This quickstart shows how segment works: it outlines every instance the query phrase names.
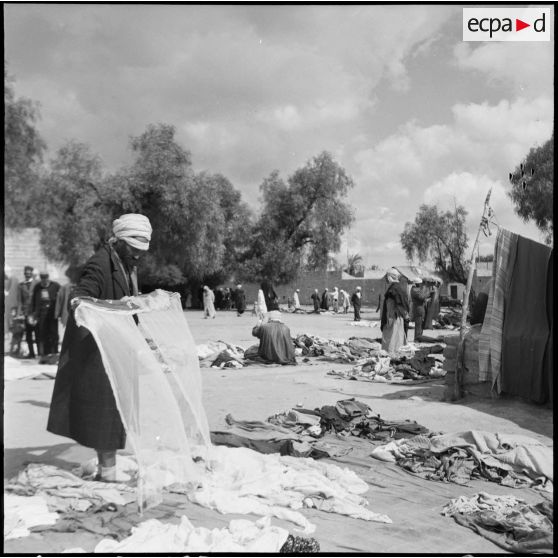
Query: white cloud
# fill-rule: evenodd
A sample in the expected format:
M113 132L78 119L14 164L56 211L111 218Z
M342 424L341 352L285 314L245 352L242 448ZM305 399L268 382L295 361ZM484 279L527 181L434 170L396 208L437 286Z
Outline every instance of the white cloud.
M474 70L484 73L491 84L509 87L514 95L536 97L542 94L552 97L553 91L553 73L551 69L554 63L554 42L502 42L486 43L476 47L467 42L458 42L454 50L455 62L461 69Z

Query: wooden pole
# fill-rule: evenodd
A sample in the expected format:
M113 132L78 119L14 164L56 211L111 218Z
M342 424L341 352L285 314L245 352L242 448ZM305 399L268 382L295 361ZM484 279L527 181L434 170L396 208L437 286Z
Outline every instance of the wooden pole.
M472 284L475 266L475 255L481 231L487 221L490 208L489 204L492 188L490 188L487 194L484 204L483 212L471 254L469 265L468 277L463 300L460 333L460 337L457 349L456 368L455 374L454 395L454 400L460 399L462 395L463 372L464 364L463 360L464 354L464 340L466 329L469 300L469 295Z

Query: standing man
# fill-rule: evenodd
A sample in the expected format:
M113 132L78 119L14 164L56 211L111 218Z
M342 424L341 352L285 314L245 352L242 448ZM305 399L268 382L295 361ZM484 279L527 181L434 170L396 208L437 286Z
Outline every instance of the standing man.
M351 298L351 302L353 306L354 312L354 321L361 321L360 313L362 301L361 291L361 287L357 285L356 289Z
M338 303L339 295L339 291L337 287L334 287L334 289L332 295L333 311L338 314L339 308Z
M39 281L33 280L33 266L26 265L24 268L24 281L20 282L18 286L17 299L17 316L24 316L25 322L25 330L26 340L28 347L28 358L35 358L34 342L36 344L36 328L32 318L31 307L31 300L34 288Z
M206 284L203 288L203 300L204 314L204 318L215 318L216 314L214 303L215 299L214 293Z
M126 434L116 404L114 395L104 368L100 352L92 335L83 327L78 327L75 321L74 312L70 312L63 342L50 408L47 430L55 434L72 438L80 444L96 450L99 464L97 479L108 482L116 480L116 450L125 448ZM124 297L138 294L137 267L141 256L148 250L152 231L148 218L139 214L125 214L113 222L113 237L96 252L86 263L75 291L75 296L89 296L103 300L118 300Z
M51 281L47 272L44 271L40 273L40 282L34 288L31 303L31 311L33 320L37 327L37 333L38 351L41 358L51 354L57 354L59 338L58 333L58 322L55 313L56 302L58 293L60 286L57 282Z
M350 298L349 294L346 290L342 289L341 292L341 298L343 310L345 314L349 312L348 311L350 306Z
M296 289L293 295L294 308L294 312L298 312L302 311L300 304L299 294L300 290L298 289Z
M244 312L246 308L246 296L241 284L238 284L236 288L234 297L236 310L237 310L237 316L241 316Z
M329 293L328 288L325 288L324 292L322 294L321 305L321 309L325 310L329 310Z
M417 279L411 288L412 316L415 324L414 335L414 341L419 341L422 336L423 330L423 325L425 314L425 301L428 295L421 279Z
M409 301L407 291L400 283L400 274L397 269L391 268L386 274L386 278L389 284L389 286L385 293L381 322L382 340L382 349L388 352L392 356L396 354L400 347L406 344L407 340L404 327L404 318L409 312Z
M316 288L311 296L311 298L313 301L314 309L314 313L319 313L320 309L320 296L317 288Z

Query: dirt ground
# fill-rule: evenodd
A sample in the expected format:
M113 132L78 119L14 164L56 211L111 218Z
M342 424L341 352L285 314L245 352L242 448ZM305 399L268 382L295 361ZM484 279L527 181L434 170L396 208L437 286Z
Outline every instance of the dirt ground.
M444 378L415 386L353 381L328 376L326 371L346 369L350 366L314 360L309 363L283 367L249 367L241 369L202 369L204 403L211 430L225 425L225 416L230 413L235 419L264 420L269 416L300 404L307 408L317 407L351 397L359 399L385 418L415 420L433 431L442 432L480 430L530 436L549 446L553 445L553 409L525 403L517 399L497 399L468 395L457 403L443 401ZM473 481L469 487L425 481L412 476L393 465L369 458L368 447L361 450L343 464L351 467L371 485L366 497L373 511L387 514L394 520L392 525L377 524L312 510L304 514L318 526L314 535L321 545L322 552L403 553L503 553L502 549L440 514L441 507L451 498L483 491L495 494L510 493L531 502L541 501L540 495L533 489L514 490L483 481ZM49 463L68 469L93 457L93 450L79 446L71 440L50 434L45 428L54 380L29 378L4 382L4 480L9 479L28 462ZM240 318L233 312L218 312L216 319L204 319L200 311L187 311L186 316L197 344L221 340L246 348L257 340L250 335L257 319L248 312ZM304 333L330 338L369 337L380 337L379 324L372 327L351 327L352 315L284 314L284 320L293 335ZM101 537L76 533L34 533L30 537L5 541L4 553L61 553L64 549L80 547L90 553ZM224 527L231 518L191 504L184 511L196 526ZM377 322L378 314L365 309L363 319ZM438 336L441 331L425 331L427 335ZM19 366L39 366L22 360ZM290 528L288 524L277 521L279 525ZM39 369L56 369L45 365Z

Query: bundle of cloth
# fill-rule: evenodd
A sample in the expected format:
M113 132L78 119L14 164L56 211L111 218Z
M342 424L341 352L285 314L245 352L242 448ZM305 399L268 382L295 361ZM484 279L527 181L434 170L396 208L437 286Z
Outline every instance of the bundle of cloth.
M473 478L481 478L511 487L537 486L551 491L553 480L553 449L527 436L493 433L473 430L469 431L431 436L420 435L409 439L396 440L374 449L371 454L375 458L396 463L405 470L429 480L441 480L466 485Z
M470 497L462 496L453 500L442 509L442 514L453 518L459 524L469 528L498 545L507 551L520 554L553 554L553 503L544 500L534 505L528 504L523 500L510 496L497 496L482 492Z

